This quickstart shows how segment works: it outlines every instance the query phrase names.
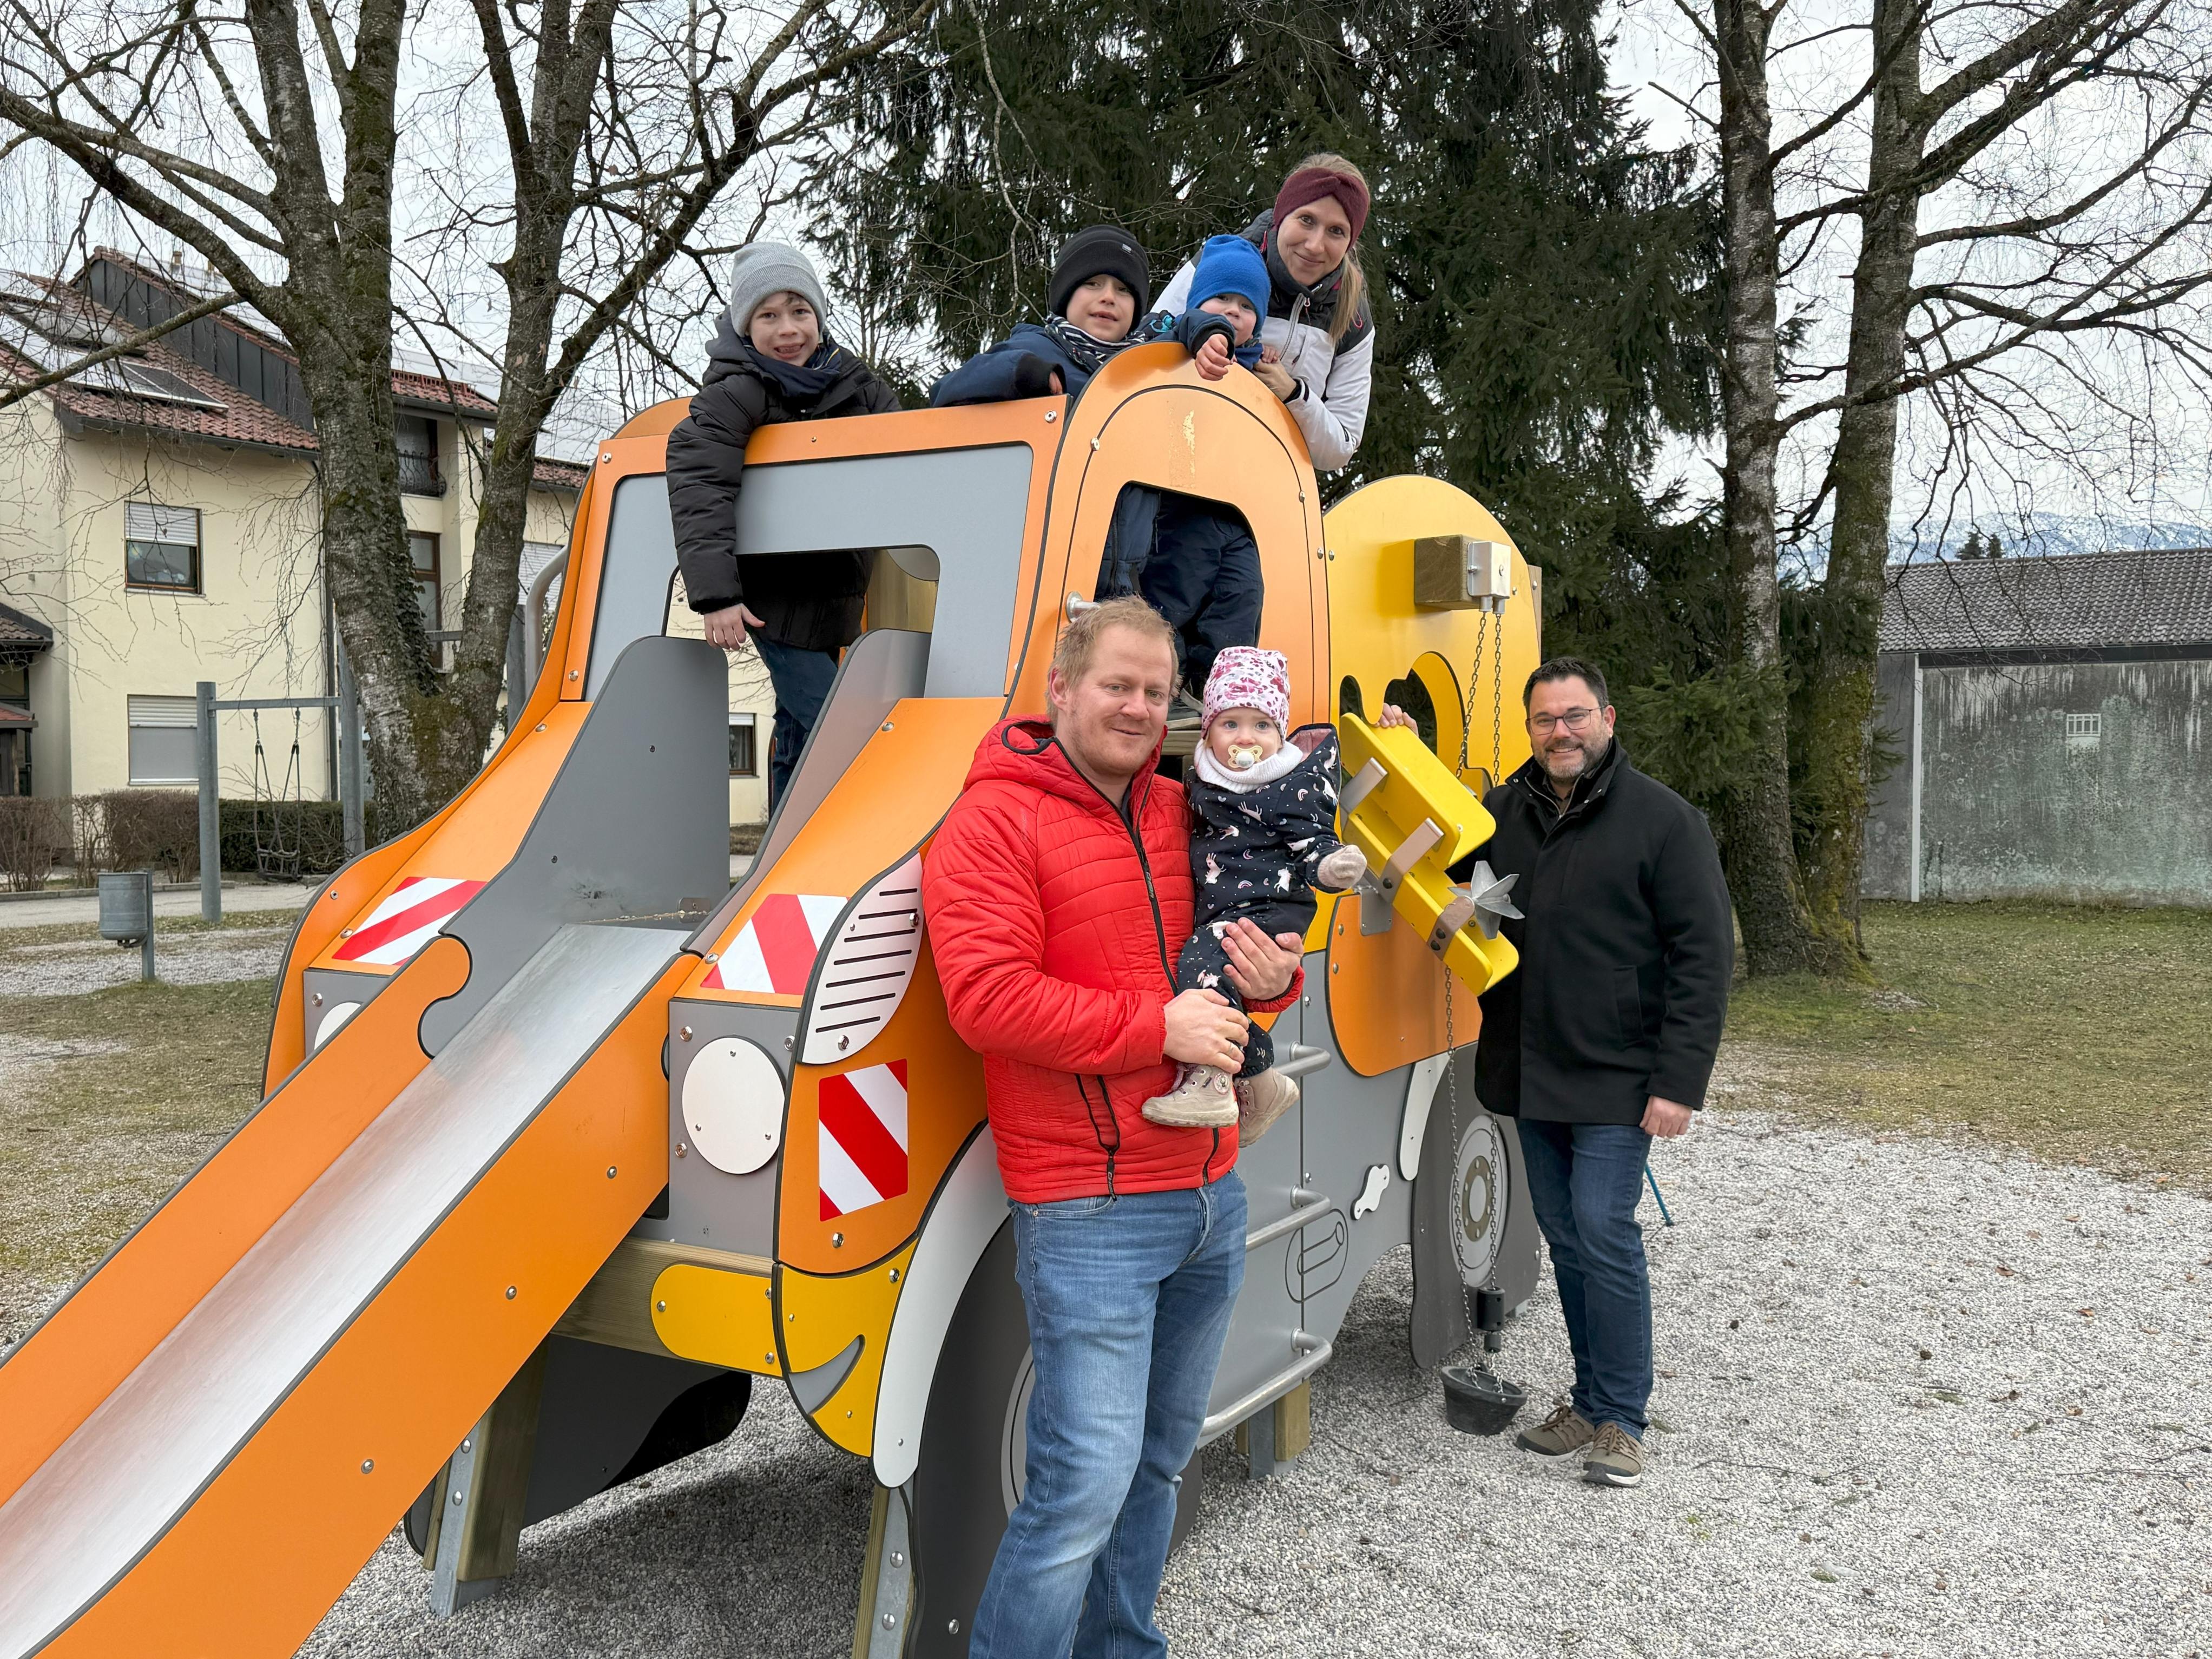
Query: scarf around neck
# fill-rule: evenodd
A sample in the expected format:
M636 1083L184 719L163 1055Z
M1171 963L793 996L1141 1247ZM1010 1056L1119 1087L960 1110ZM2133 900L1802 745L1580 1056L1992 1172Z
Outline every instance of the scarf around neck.
M1195 753L1195 769L1205 782L1236 793L1247 793L1287 775L1310 757L1307 750L1287 740L1275 753L1241 773L1226 767L1215 758L1210 748L1202 740Z
M1072 361L1086 374L1096 374L1107 360L1134 343L1134 331L1118 342L1102 342L1060 314L1049 318L1046 325Z
M803 364L788 363L754 347L749 340L739 343L752 366L778 386L790 402L801 410L811 408L845 373L854 360L826 337Z

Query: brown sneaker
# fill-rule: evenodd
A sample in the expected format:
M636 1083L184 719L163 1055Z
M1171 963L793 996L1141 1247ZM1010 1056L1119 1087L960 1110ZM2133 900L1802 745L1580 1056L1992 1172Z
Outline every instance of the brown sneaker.
M1301 1098L1297 1081L1271 1068L1247 1079L1237 1080L1234 1091L1239 1104L1240 1143L1248 1146L1256 1141L1291 1107Z
M1644 1468L1644 1454L1640 1443L1617 1424L1609 1422L1598 1426L1583 1467L1583 1479L1591 1484L1633 1488L1640 1484Z
M1543 1422L1520 1432L1516 1438L1516 1446L1541 1457L1557 1459L1566 1457L1590 1444L1597 1431L1591 1424L1581 1417L1570 1403L1561 1403Z
M1238 1104L1229 1073L1215 1067L1184 1065L1176 1088L1168 1094L1146 1101L1141 1114L1152 1122L1175 1127L1224 1127L1238 1121Z

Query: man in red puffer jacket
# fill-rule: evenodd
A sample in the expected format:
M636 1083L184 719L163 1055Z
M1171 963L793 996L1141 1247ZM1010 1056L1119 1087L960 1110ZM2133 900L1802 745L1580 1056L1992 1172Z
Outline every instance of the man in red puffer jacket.
M1102 603L1062 631L1048 679L1052 720L1009 720L989 732L925 860L923 896L933 949L954 1030L984 1057L988 1111L1015 1224L1017 1264L1035 1363L1024 1494L1009 1522L975 1620L970 1659L1054 1659L1165 1654L1152 1613L1171 1534L1179 1474L1194 1453L1244 1267L1245 1206L1234 1130L1157 1126L1141 1116L1142 1103L1171 1085L1178 1063L1241 1065L1245 1017L1213 991L1175 992L1173 962L1191 932L1193 892L1185 793L1155 769L1176 680L1173 634L1139 599ZM1279 1010L1297 996L1300 939L1242 924L1225 939L1231 979L1254 1012Z

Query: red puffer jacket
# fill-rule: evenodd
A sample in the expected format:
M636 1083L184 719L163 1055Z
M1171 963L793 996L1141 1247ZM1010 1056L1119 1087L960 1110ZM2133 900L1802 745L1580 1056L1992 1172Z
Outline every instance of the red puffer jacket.
M924 863L923 898L931 944L954 1030L985 1059L988 1105L1006 1190L1020 1202L1199 1187L1234 1167L1237 1133L1153 1125L1141 1115L1142 1103L1171 1086L1176 1067L1164 1057L1164 1006L1175 996L1173 963L1192 929L1193 900L1186 796L1181 784L1148 771L1133 785L1128 819L1074 769L1043 721L1002 721L980 744L963 793L939 830ZM1301 973L1281 1000L1252 1006L1266 1012L1289 1006L1301 991Z

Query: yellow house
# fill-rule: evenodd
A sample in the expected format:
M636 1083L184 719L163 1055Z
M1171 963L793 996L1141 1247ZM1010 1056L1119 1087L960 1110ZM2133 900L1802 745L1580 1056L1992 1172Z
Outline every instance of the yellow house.
M238 307L200 320L0 410L0 792L65 797L121 788L195 786L194 686L209 679L222 698L326 697L336 689L337 646L320 555L317 441L295 356L251 308ZM477 454L496 408L477 387L404 369L393 372L403 496L424 625L434 638L456 628L465 589L480 493ZM201 301L204 284L101 249L70 285L21 278L0 291L0 378L36 377ZM225 713L218 732L222 794L335 798L336 723L325 710ZM732 672L732 821L763 818L769 704L742 661ZM586 467L546 458L538 462L524 547L523 586L566 546Z

